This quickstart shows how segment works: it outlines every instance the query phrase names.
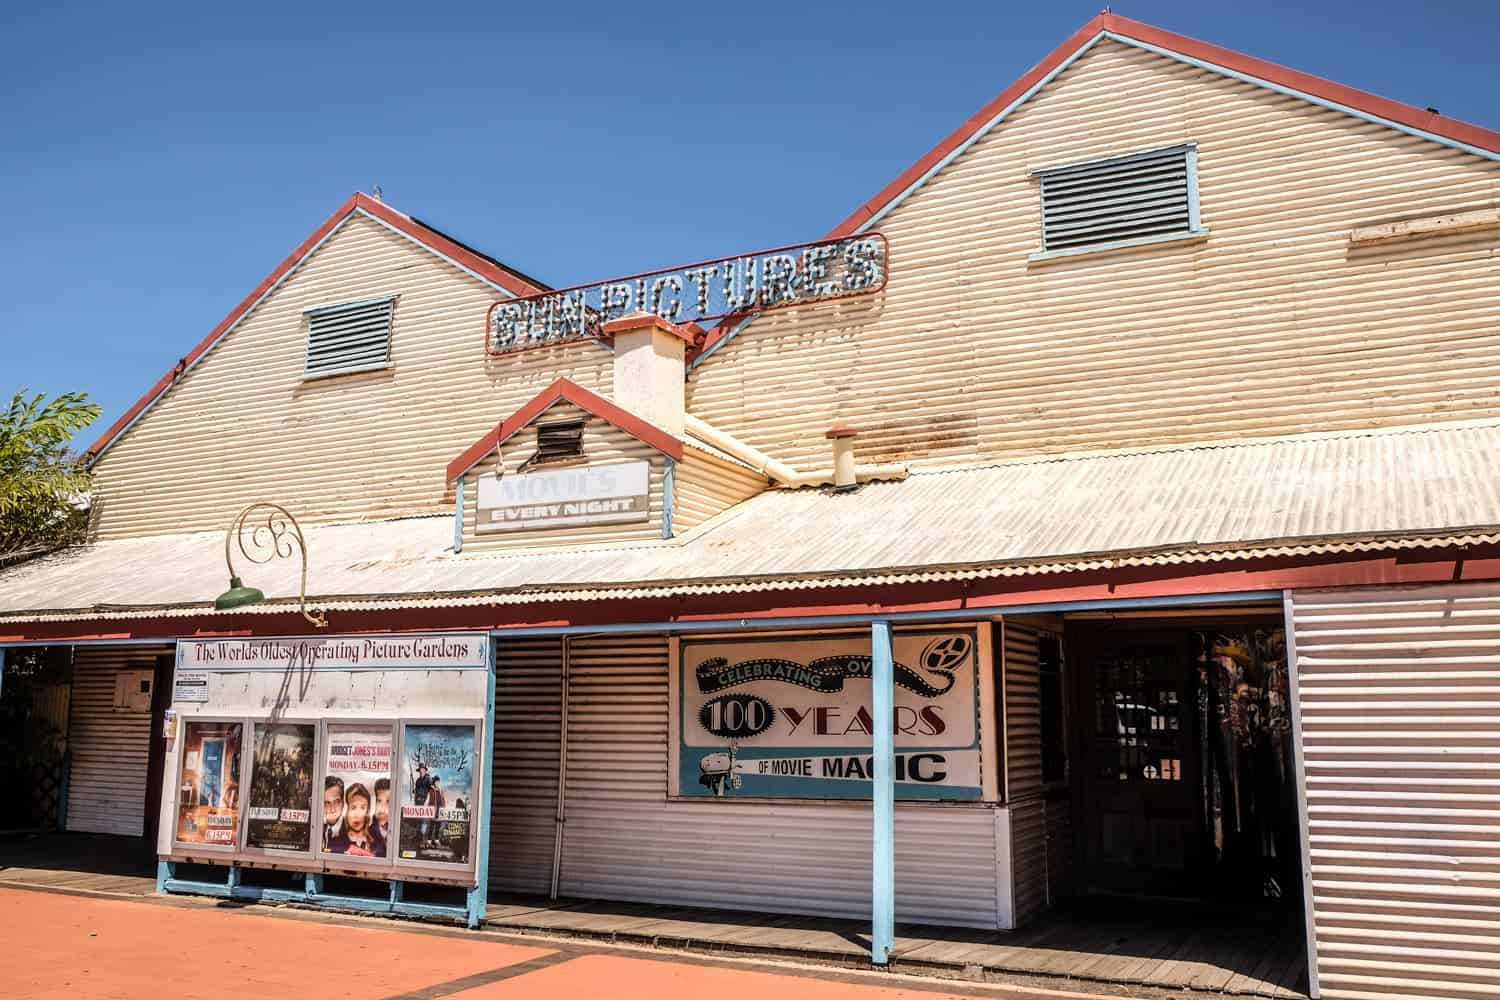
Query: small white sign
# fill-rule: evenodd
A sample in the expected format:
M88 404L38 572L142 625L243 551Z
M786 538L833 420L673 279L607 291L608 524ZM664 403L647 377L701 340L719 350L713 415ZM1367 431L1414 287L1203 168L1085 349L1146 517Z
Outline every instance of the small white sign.
M200 670L177 670L174 679L172 699L174 703L205 703L209 702L208 672Z
M644 521L649 518L649 463L643 459L624 462L561 468L496 477L486 476L478 480L477 532L504 532Z

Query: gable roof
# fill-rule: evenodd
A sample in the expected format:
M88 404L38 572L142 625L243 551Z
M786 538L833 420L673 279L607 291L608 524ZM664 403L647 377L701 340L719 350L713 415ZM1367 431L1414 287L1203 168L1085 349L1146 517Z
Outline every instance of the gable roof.
M1011 115L1076 60L1101 41L1110 40L1272 90L1489 159L1500 160L1500 132L1442 116L1436 112L1395 101L1225 48L1109 13L1095 15L1065 41L848 216L823 238L831 240L867 231L978 140ZM693 358L693 365L707 358L722 342L733 337L754 314L739 314L725 319L713 328Z
M684 444L682 440L633 414L607 399L565 378L559 378L465 450L447 466L447 482L454 481L503 442L513 436L552 406L560 402L570 403L603 420L675 460L682 460Z
M1108 39L1284 93L1492 159L1500 160L1500 132L1448 118L1434 111L1408 105L1110 13L1097 14L1055 50L839 224L826 238L834 238L859 232L871 226L924 183L946 163L995 126L1081 55L1100 41Z
M90 463L97 461L116 439L165 394L167 390L191 368L326 241L352 217L366 217L415 242L461 270L511 297L545 291L547 287L368 195L356 192L336 209L191 350L95 441L85 454Z

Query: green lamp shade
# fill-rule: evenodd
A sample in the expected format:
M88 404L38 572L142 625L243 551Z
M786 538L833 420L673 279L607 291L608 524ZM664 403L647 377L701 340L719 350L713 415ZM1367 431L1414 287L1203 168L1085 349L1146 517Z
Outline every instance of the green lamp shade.
M230 589L216 598L215 607L221 610L236 608L258 603L264 600L263 592L255 588L245 586L239 576L232 576L230 580Z

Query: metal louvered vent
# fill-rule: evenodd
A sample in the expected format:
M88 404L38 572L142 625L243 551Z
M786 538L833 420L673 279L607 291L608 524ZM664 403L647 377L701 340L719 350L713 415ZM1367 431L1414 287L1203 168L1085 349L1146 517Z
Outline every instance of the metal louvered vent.
M583 454L582 442L584 425L582 420L538 424L536 460L543 461L577 457Z
M1043 224L1043 253L1050 253L1194 234L1200 232L1196 183L1196 146L1186 145L1040 171Z
M391 324L394 304L394 298L382 298L308 310L308 339L305 375L311 377L382 368L389 364Z

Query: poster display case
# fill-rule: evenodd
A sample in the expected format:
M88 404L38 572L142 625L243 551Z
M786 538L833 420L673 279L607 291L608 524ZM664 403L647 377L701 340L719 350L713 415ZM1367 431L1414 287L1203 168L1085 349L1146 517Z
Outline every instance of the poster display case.
M317 851L330 865L360 869L389 869L392 859L390 805L393 794L395 750L395 723L389 720L325 721L319 787L321 820Z
M239 833L243 722L238 720L201 718L189 721L184 725L183 744L176 784L176 813L172 828L172 837L175 843L189 846L192 850L227 854L237 851Z
M168 736L168 772L176 778L162 798L164 823L157 850L163 862L193 861L400 881L425 881L474 889L480 876L485 816L487 719L492 691L488 634L465 634L190 640L178 642L174 731Z
M243 851L268 856L310 857L314 847L314 780L318 746L318 728L315 723L304 721L257 721L251 724L249 791L245 808Z
M473 872L477 842L476 804L485 780L478 751L483 726L478 720L458 721L404 721L402 729L402 772L400 776L397 863L400 868L431 869L438 873Z

